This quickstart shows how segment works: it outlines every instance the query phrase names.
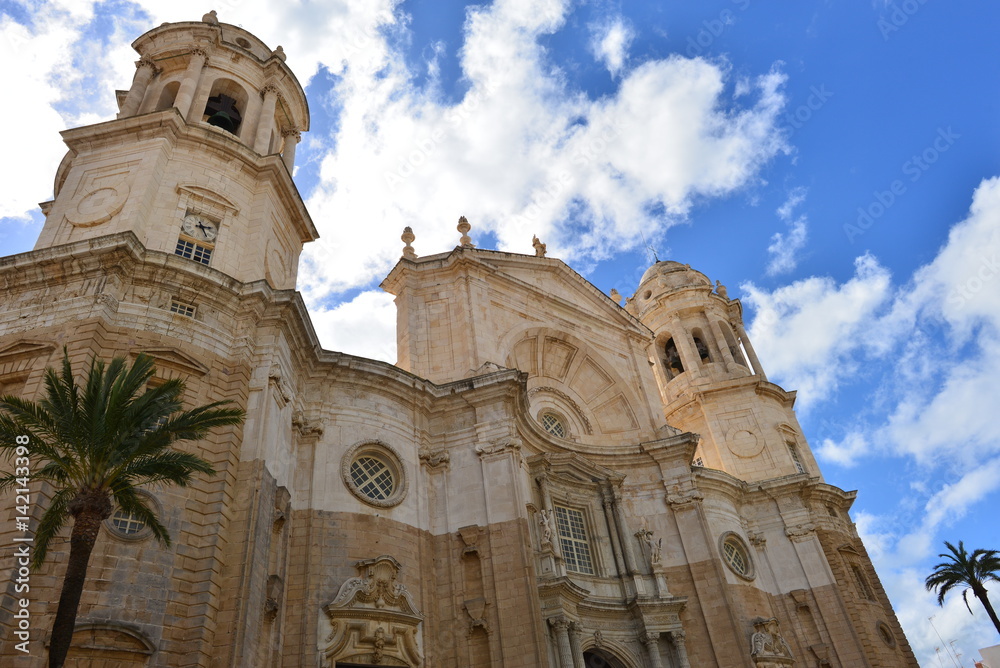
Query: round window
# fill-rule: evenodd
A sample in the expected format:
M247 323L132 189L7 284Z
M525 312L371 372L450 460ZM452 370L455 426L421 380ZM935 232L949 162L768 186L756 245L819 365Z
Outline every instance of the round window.
M882 641L889 647L895 647L896 643L894 636L888 625L881 621L877 623L877 630Z
M342 471L345 484L356 497L368 504L380 507L391 507L400 503L406 492L406 483L399 457L391 447L379 441L363 441L351 447L345 455L342 462Z
M362 494L373 499L384 500L389 498L394 490L394 482L391 470L384 462L374 456L360 456L351 465L351 476L354 483Z
M749 580L754 579L754 567L745 544L738 535L729 531L720 538L720 551L727 566L736 574L742 578Z
M550 434L564 439L567 435L567 432L561 419L553 413L549 412L545 412L540 417L540 422L544 430Z
M127 540L143 540L151 534L151 530L147 523L136 514L125 511L119 507L114 510L109 518L105 522L105 526L113 536ZM142 492L138 492L156 515L161 515L162 511L157 501L151 496Z

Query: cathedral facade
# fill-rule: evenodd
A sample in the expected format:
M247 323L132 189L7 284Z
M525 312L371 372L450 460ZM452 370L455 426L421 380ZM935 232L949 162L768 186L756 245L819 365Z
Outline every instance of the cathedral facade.
M698 271L674 261L652 265L629 300L604 294L537 243L534 256L475 248L463 217L456 249L418 257L407 229L402 257L382 283L398 306L398 363L394 365L322 349L295 285L299 253L318 234L291 177L296 143L309 126L309 105L282 52L210 13L198 21L163 24L133 42L140 57L132 87L119 93L117 119L63 132L67 148L35 250L0 259L0 393L39 397L45 368L57 363L65 346L78 369L91 357L151 355L160 379L183 378L189 405L228 400L247 410L246 424L182 446L210 461L218 472L186 487L148 489L175 544L162 548L136 519L119 511L107 521L94 550L68 665L114 667L158 666L620 668L917 666L913 654L848 513L856 494L826 484L793 412L795 394L769 382L743 326L741 303ZM68 540L53 543L47 564L31 578L32 652L27 657L14 649L18 595L11 580L0 589L0 653L4 665L41 666L68 552ZM0 519L5 546L15 533L13 510Z

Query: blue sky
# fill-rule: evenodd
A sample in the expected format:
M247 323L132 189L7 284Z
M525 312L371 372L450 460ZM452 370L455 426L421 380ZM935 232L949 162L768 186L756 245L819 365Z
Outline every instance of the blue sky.
M922 666L953 665L936 633L962 650L966 666L979 648L998 641L981 609L971 617L957 597L940 610L920 585L944 540L1000 549L1000 537L990 511L1000 500L1000 423L994 419L1000 390L1000 134L997 82L999 6L984 2L761 2L753 0L679 1L667 3L449 2L270 3L259 0L216 2L221 21L242 25L272 46L282 44L309 97L313 126L299 147L296 180L323 238L306 251L299 282L326 347L394 361L394 307L376 285L400 254L402 226L413 226L417 253L432 254L456 245L458 215L468 215L478 245L530 253L533 234L601 289L631 295L652 254L692 264L744 300L751 336L771 379L798 392L799 417L830 483L860 491L853 512ZM197 2L1 2L7 87L18 99L0 112L13 132L7 150L22 166L0 185L0 248L5 254L30 249L41 226L36 203L50 198L53 173L63 152L58 130L114 117L113 90L131 83L134 37L163 21L195 20L209 8Z

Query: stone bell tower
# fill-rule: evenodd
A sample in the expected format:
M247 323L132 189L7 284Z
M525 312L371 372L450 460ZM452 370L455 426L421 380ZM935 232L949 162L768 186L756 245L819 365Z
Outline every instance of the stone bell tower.
M266 279L274 289L294 288L301 245L319 237L291 178L299 135L309 127L309 112L304 92L286 63L282 46L273 50L244 29L217 21L214 10L198 21L163 24L139 37L132 45L140 56L131 89L117 92L120 111L115 120L63 131L62 135L69 150L56 172L53 201L41 204L46 219L36 250L131 230L147 249L171 253L214 268L242 282Z
M743 326L741 302L729 299L724 286L714 288L706 276L684 264L664 260L647 269L626 308L656 334L649 355L657 379L668 425L702 435L693 463L726 472L742 480L757 481L803 473L823 479L792 409L796 394L769 382Z

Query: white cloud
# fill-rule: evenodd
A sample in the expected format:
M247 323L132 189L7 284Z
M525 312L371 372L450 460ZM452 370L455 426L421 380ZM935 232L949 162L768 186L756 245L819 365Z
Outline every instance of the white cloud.
M791 272L798 263L797 253L805 246L807 238L807 218L805 214L795 215L795 209L804 202L807 190L800 187L792 190L787 199L777 211L778 217L789 225L788 233L775 233L767 250L771 257L766 269L766 273L771 276Z
M16 156L17 169L5 170L4 198L0 198L0 216L27 219L29 212L35 210L39 201L51 197L51 181L39 178L40 174L53 175L66 149L57 133L67 127L68 121L55 108L65 100L73 84L81 75L73 66L73 48L88 17L91 2L72 3L73 12L64 11L59 6L43 4L32 8L32 27L25 27L6 15L0 16L0 56L8 66L5 71L5 85L8 90L17 92L17 103L0 104L0 123L7 128L23 127L26 119L30 119L31 132L8 132L5 139L7 156ZM31 63L31 67L22 67L21 63Z
M325 349L339 351L392 363L396 362L396 310L392 296L380 291L366 291L360 293L351 301L342 303L332 309L317 307L309 308L312 322L322 345Z
M870 324L891 297L890 273L872 256L866 255L855 259L855 276L840 286L831 278L811 277L768 292L750 283L741 286L747 295L747 302L753 306L755 316L748 333L767 372L786 387L799 390L799 406L802 410L832 394L857 365L855 355L866 347L871 334Z
M857 432L850 432L839 442L829 438L823 439L818 447L814 448L817 454L824 459L848 467L854 466L863 455L871 451L872 446L864 434Z
M619 16L602 23L591 26L592 37L590 47L596 59L603 63L613 77L618 76L624 66L628 53L628 49L636 34L630 24Z
M302 277L312 304L337 291L366 284L387 271L399 256L398 236L405 225L413 226L417 253L435 253L455 246L458 240L453 221L465 214L473 226L472 236L493 232L501 249L528 252L535 233L548 245L551 254L571 261L606 257L639 244L641 230L659 232L684 218L694 196L724 194L749 182L762 164L786 147L775 123L784 102L782 74L773 71L753 81L758 98L741 107L727 107L721 98L728 73L719 63L676 57L647 62L624 75L616 94L595 101L568 87L564 76L549 61L539 39L561 28L568 6L561 2L521 4L502 1L469 11L460 63L470 89L461 100L452 105L413 85L412 74L400 55L384 42L385 59L378 68L347 68L334 93L342 107L339 134L322 164L321 183L308 202L324 236L305 253Z

